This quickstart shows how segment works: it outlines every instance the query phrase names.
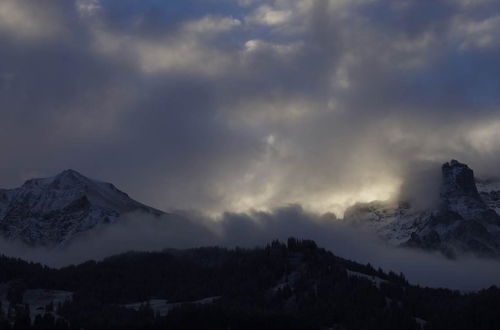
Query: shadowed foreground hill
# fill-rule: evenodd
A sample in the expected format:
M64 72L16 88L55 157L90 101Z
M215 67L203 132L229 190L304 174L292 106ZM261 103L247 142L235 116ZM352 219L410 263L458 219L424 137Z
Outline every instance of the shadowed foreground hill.
M423 288L409 284L403 276L346 260L316 246L313 241L303 241L291 238L286 244L276 241L263 248L229 250L215 247L189 250L169 250L153 253L128 253L112 257L100 262L89 262L56 270L6 257L0 258L0 274L2 307L0 314L0 329L275 329L494 329L500 322L500 290L494 287L480 292L464 294L456 291ZM32 310L32 306L40 303L36 298L37 289L45 289L46 295L62 292L72 298Z

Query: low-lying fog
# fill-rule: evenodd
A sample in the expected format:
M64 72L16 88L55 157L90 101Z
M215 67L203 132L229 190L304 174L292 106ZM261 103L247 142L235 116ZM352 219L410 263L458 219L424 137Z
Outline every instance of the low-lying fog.
M309 213L298 205L292 205L267 212L252 212L243 214L227 213L216 220L191 213L183 216L169 215L159 218L136 214L130 215L117 224L81 236L68 246L56 249L32 248L16 243L0 241L0 248L3 254L39 262L56 267L78 263L91 259L101 259L107 256L131 250L149 251L167 248L188 248L212 245L250 247L261 246L275 239L285 240L291 236L315 240L318 244L339 256L363 263L370 263L375 267L381 267L387 271L391 270L404 273L411 283L434 287L443 287L464 290L476 290L500 284L500 262L493 260L464 257L454 260L450 260L437 253L433 254L412 250L390 247L370 233L344 224L331 216Z

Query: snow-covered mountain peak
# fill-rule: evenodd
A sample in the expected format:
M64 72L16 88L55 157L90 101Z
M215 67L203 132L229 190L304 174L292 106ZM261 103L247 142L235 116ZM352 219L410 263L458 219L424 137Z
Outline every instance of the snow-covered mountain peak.
M93 180L72 169L67 169L56 175L51 177L43 178L38 178L30 179L25 182L22 187L28 189L32 188L51 189L72 189L76 187L84 186L90 184L98 183L98 180Z
M73 189L77 187L83 187L94 182L92 180L86 177L78 172L74 170L69 169L63 171L55 176L44 178L35 178L27 180L22 186L21 188L29 190L59 189L64 190Z
M138 211L154 215L160 215L164 213L133 200L125 193L119 190L112 184L91 179L74 170L66 170L53 177L27 180L20 188L5 190L0 190L0 233L12 239L21 239L27 243L50 245L68 241L76 234L104 224L117 222L123 214Z
M78 172L74 170L70 169L64 171L52 178L52 180L51 184L54 185L65 187L69 187L74 185L92 183L93 180L90 179L84 176Z

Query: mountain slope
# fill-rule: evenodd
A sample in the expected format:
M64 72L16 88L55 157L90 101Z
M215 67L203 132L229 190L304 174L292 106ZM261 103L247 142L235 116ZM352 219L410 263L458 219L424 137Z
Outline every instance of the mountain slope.
M21 187L8 190L0 190L0 233L10 239L19 239L29 244L38 245L51 245L65 243L79 233L89 230L103 224L118 222L121 215L131 212L144 212L155 215L161 215L162 212L135 201L111 184L90 179L73 170L66 170L54 177L28 180Z
M371 227L382 238L394 245L413 247L431 250L439 250L450 256L454 256L458 253L469 252L483 256L500 256L500 215L494 210L498 210L500 193L495 188L500 186L485 182L479 185L481 192L477 187L473 171L468 166L457 161L453 160L442 165L442 179L439 199L435 207L424 210L414 208L407 202L376 202L355 205L347 211L344 218L351 223Z
M481 198L488 207L493 210L498 214L500 214L500 179L494 179L492 180L476 180L477 184L477 188L480 194Z

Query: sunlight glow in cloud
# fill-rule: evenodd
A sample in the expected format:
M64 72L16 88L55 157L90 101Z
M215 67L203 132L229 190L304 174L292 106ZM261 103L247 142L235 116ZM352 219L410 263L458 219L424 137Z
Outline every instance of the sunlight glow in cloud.
M229 1L177 0L167 1L69 0L2 0L0 4L0 54L0 149L3 161L0 165L0 187L18 186L27 173L51 175L65 168L76 168L86 175L113 182L143 201L161 209L198 209L211 214L269 208L297 202L316 212L334 212L341 216L344 208L355 202L394 197L413 164L422 161L442 162L456 157L486 175L493 175L500 158L499 112L500 92L500 45L498 41L500 6L493 1L345 0L320 1L306 0L249 0Z

